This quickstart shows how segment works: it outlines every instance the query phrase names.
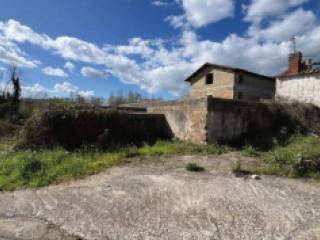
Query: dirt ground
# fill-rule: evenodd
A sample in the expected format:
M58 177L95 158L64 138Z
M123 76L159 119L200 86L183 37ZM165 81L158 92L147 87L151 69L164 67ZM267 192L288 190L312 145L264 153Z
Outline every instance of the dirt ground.
M180 156L143 159L133 158L124 166L112 168L100 174L78 181L36 190L26 190L0 194L0 240L15 239L31 240L62 239L117 239L121 240L144 239L153 240L174 239L206 239L210 240L221 239L304 239L308 240L320 239L320 187L299 180L262 176L261 180L254 180L250 178L235 178L231 172L232 165L240 158L238 153L230 153L220 156ZM185 167L188 162L197 162L207 170L201 173L187 172ZM241 159L247 163L251 159Z

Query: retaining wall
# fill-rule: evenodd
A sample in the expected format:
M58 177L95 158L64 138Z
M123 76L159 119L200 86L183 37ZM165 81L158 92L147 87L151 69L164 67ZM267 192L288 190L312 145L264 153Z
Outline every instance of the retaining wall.
M259 103L238 101L208 97L209 98L182 100L184 101L170 101L148 102L134 104L130 104L130 106L146 108L148 113L153 113L164 114L174 136L181 140L194 142L199 144L218 141L232 141L242 137L244 135L259 131L267 131L273 127L274 117L267 104Z

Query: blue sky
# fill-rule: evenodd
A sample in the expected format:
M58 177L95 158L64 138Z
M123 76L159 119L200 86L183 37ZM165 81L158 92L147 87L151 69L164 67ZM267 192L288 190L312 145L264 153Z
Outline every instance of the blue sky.
M205 62L210 62L240 67L268 75L275 75L285 70L288 54L292 48L290 37L296 36L299 49L308 57L319 59L320 55L320 2L316 0L173 0L93 0L2 0L0 11L0 70L1 74L0 87L5 86L6 78L5 69L12 64L18 65L23 70L23 93L25 97L59 96L64 97L74 93L89 97L93 96L108 97L111 92L121 91L125 93L132 90L147 96L156 96L170 99L186 94L189 87L182 81Z

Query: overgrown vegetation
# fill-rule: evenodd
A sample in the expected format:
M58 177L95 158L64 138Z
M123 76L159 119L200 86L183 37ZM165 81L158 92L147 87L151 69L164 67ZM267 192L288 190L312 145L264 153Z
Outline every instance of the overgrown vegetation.
M250 145L246 145L242 150L241 154L244 156L249 157L255 157L259 156L258 148L257 150L254 146Z
M107 152L102 152L91 146L86 146L74 152L69 152L61 148L52 150L30 151L22 151L16 152L12 150L13 140L7 139L0 146L0 190L14 190L18 188L33 187L40 187L73 179L81 178L85 176L97 173L109 167L123 163L127 157L140 156L150 156L180 154L218 154L224 152L225 149L217 145L200 146L189 143L184 143L176 141L171 142L161 141L152 146L146 145L139 148L135 147L123 148Z
M295 134L290 138L286 144L282 145L275 145L273 149L269 152L263 153L263 162L258 166L252 170L258 173L291 177L295 178L300 177L307 177L316 179L320 179L320 138L316 136L306 136L299 134Z
M153 115L131 114L126 112L109 109L105 110L95 106L79 105L53 105L47 109L32 116L26 123L20 134L20 140L18 146L19 149L31 149L35 150L55 147L59 146L69 150L79 149L83 144L90 145L94 145L102 150L131 145L141 145L144 143L152 144L159 140L167 140L172 138L172 133L164 117L165 116Z

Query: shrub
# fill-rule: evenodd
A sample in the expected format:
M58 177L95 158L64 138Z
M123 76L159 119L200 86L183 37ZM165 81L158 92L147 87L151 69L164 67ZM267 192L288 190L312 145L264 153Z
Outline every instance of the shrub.
M20 175L23 179L23 180L27 181L33 178L34 176L35 175L44 168L43 163L37 158L39 157L33 154L25 158L21 161L21 166L19 170L20 170Z
M201 172L205 171L205 169L197 164L198 163L189 163L188 165L187 163L186 169L191 172Z
M132 114L111 110L104 110L98 107L90 106L73 105L69 106L59 105L55 105L46 110L39 112L28 120L20 135L21 139L18 145L18 149L28 149L51 148L59 146L69 150L79 149L84 145L94 145L102 149L107 149L125 146L126 145L141 145L146 142L151 144L160 139L170 139L172 134L163 115L154 115Z
M289 141L287 145L283 146L276 146L273 150L266 154L265 163L260 167L256 170L261 173L292 177L308 177L319 176L320 172L320 138L311 136L304 136L299 134L292 137Z

